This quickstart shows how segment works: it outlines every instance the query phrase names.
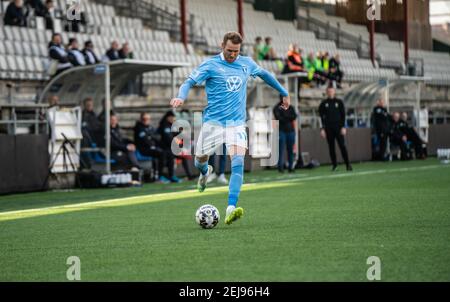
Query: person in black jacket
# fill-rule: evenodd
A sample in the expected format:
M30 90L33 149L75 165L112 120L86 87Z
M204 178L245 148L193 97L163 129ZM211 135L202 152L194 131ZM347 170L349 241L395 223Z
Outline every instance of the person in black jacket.
M111 44L111 48L106 52L106 56L109 61L113 61L118 60L120 59L119 50L119 45L117 41L113 41Z
M54 23L52 15L52 11L54 10L54 1L52 0L46 0L44 5L41 0L29 0L28 5L32 7L35 11L35 15L40 17L44 17L46 25L46 29L54 31Z
M280 102L274 107L273 111L275 119L279 121L279 150L278 171L283 174L285 166L284 154L285 148L287 148L288 162L288 169L289 173L293 173L294 152L293 148L294 148L296 134L294 124L297 117L294 107L291 106L286 110L280 107L282 104L282 98L280 95Z
M174 138L179 133L172 132L172 126L175 120L175 115L172 111L168 111L163 117L159 123L158 132L161 136L161 146L164 151L163 154L164 154L163 159L160 164L162 169L164 163L166 164L169 172L168 180L171 182L180 182L180 180L174 175L174 171L175 157L171 150L172 142ZM186 169L187 162L184 162L182 166ZM190 172L186 172L189 176Z
M332 161L332 171L337 170L337 164L335 146L335 141L337 141L339 147L347 168L347 171L352 171L352 168L350 164L347 149L345 145L345 138L346 132L345 123L346 119L345 108L343 101L335 97L335 88L330 85L327 89L327 99L322 101L319 107L319 113L322 124L322 128L320 133L322 138L327 139L331 161Z
M73 66L82 66L86 65L86 62L84 54L80 51L78 47L79 47L78 41L76 38L72 38L69 40L68 55L69 61L71 62Z
M26 18L26 14L23 3L23 0L15 0L9 4L6 10L4 17L4 25L17 26L23 27L27 26Z
M426 144L420 137L414 128L408 124L408 115L406 112L402 112L400 121L402 124L402 128L406 134L407 138L407 139L415 150L415 153L416 159L425 159L426 157Z
M400 115L398 112L394 112L392 116L392 125L390 135L391 140L391 144L394 146L398 146L400 148L401 154L401 160L406 160L410 159L408 147L407 142L408 141L405 129L405 123L400 120Z
M85 58L86 64L89 65L93 65L99 63L100 63L100 61L97 57L94 51L94 46L92 42L93 41L87 40L89 41L86 41L84 46L85 46L82 52Z
M118 124L118 119L117 115L113 114L110 117L110 130L111 138L110 136L111 157L117 161L121 166L125 166L134 168L141 169L136 157L135 153L136 147L130 140L123 138L120 132L120 128Z
M134 57L134 55L130 47L128 42L125 42L122 46L122 47L119 51L119 58L122 59L133 59Z
M101 123L94 110L94 103L93 99L89 97L84 100L83 103L82 120L83 146L88 147L92 147L92 143L99 147L104 145L103 139L104 133L104 124Z
M52 36L52 40L49 44L49 57L52 59L57 61L57 66L56 75L74 66L70 63L67 51L64 48L62 44L62 38L60 34L55 32Z
M373 159L383 161L385 157L387 142L389 136L390 126L390 116L386 108L385 104L384 99L380 98L377 102L373 110L371 118L371 123L373 128L373 132L376 136L377 144L372 146L373 154Z
M341 89L341 83L344 75L343 72L340 67L340 58L339 54L335 54L335 56L330 59L329 64L329 77L331 81L336 81L337 83L337 87Z
M166 155L164 154L165 150L160 147L161 135L157 131L151 124L151 118L150 114L146 113L141 113L140 120L136 122L134 129L134 140L136 144L137 149L142 155L155 158L158 164L158 176L160 180L162 179L163 165Z

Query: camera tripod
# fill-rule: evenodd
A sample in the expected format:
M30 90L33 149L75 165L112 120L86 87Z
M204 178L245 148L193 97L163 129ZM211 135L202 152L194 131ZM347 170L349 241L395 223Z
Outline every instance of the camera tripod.
M73 162L70 153L69 149L70 147L80 160L82 163L82 160L76 149L75 145L66 137L64 133L60 133L64 139L61 145L55 155L49 167L49 171L45 180L42 187L45 188L51 174L53 174L58 182L60 183L56 173L51 173L58 158L62 152L63 162L63 170L66 175L69 171L69 164L71 168L76 174L76 178L79 178L77 173L78 169ZM69 181L66 177L66 189L70 187Z

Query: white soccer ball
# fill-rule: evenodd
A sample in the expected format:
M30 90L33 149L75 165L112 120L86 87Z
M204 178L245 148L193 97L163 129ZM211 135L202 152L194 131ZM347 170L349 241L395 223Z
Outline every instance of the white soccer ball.
M206 229L210 229L215 227L218 223L220 219L220 215L218 209L212 205L207 204L209 205L204 205L200 207L197 211L195 216L197 224L199 224L202 228Z

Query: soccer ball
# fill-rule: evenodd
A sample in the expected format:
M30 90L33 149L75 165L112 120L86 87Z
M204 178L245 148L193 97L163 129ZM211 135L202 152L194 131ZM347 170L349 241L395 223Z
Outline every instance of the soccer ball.
M206 229L210 229L215 227L218 223L220 219L220 215L218 209L212 205L202 205L197 211L195 216L197 224L199 224L202 228Z

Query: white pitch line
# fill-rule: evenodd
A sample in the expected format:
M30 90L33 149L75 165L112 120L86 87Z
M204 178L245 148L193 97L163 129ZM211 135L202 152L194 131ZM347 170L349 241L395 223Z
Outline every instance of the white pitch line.
M407 172L425 170L447 167L450 167L450 166L436 165L428 165L428 166L405 168L375 170L360 172L351 172L339 174L304 177L304 174L299 175L300 177L280 179L244 184L242 188L249 187L253 187L261 184L270 183L284 183L327 179L332 178L338 178L368 175L388 173L399 172ZM112 199L100 201L57 206L40 208L29 209L4 212L0 212L0 217L18 214L24 214L43 211L56 210L75 208L93 208L105 204L109 204L113 205L114 203L123 202L127 200L133 200L146 197L151 197L153 200L164 196L164 199L170 199L170 196L176 197L178 195L188 193L195 193L197 190L186 190L184 191L144 195L132 197L128 197L117 199ZM225 190L223 185L219 187L214 187L209 189L208 192Z

